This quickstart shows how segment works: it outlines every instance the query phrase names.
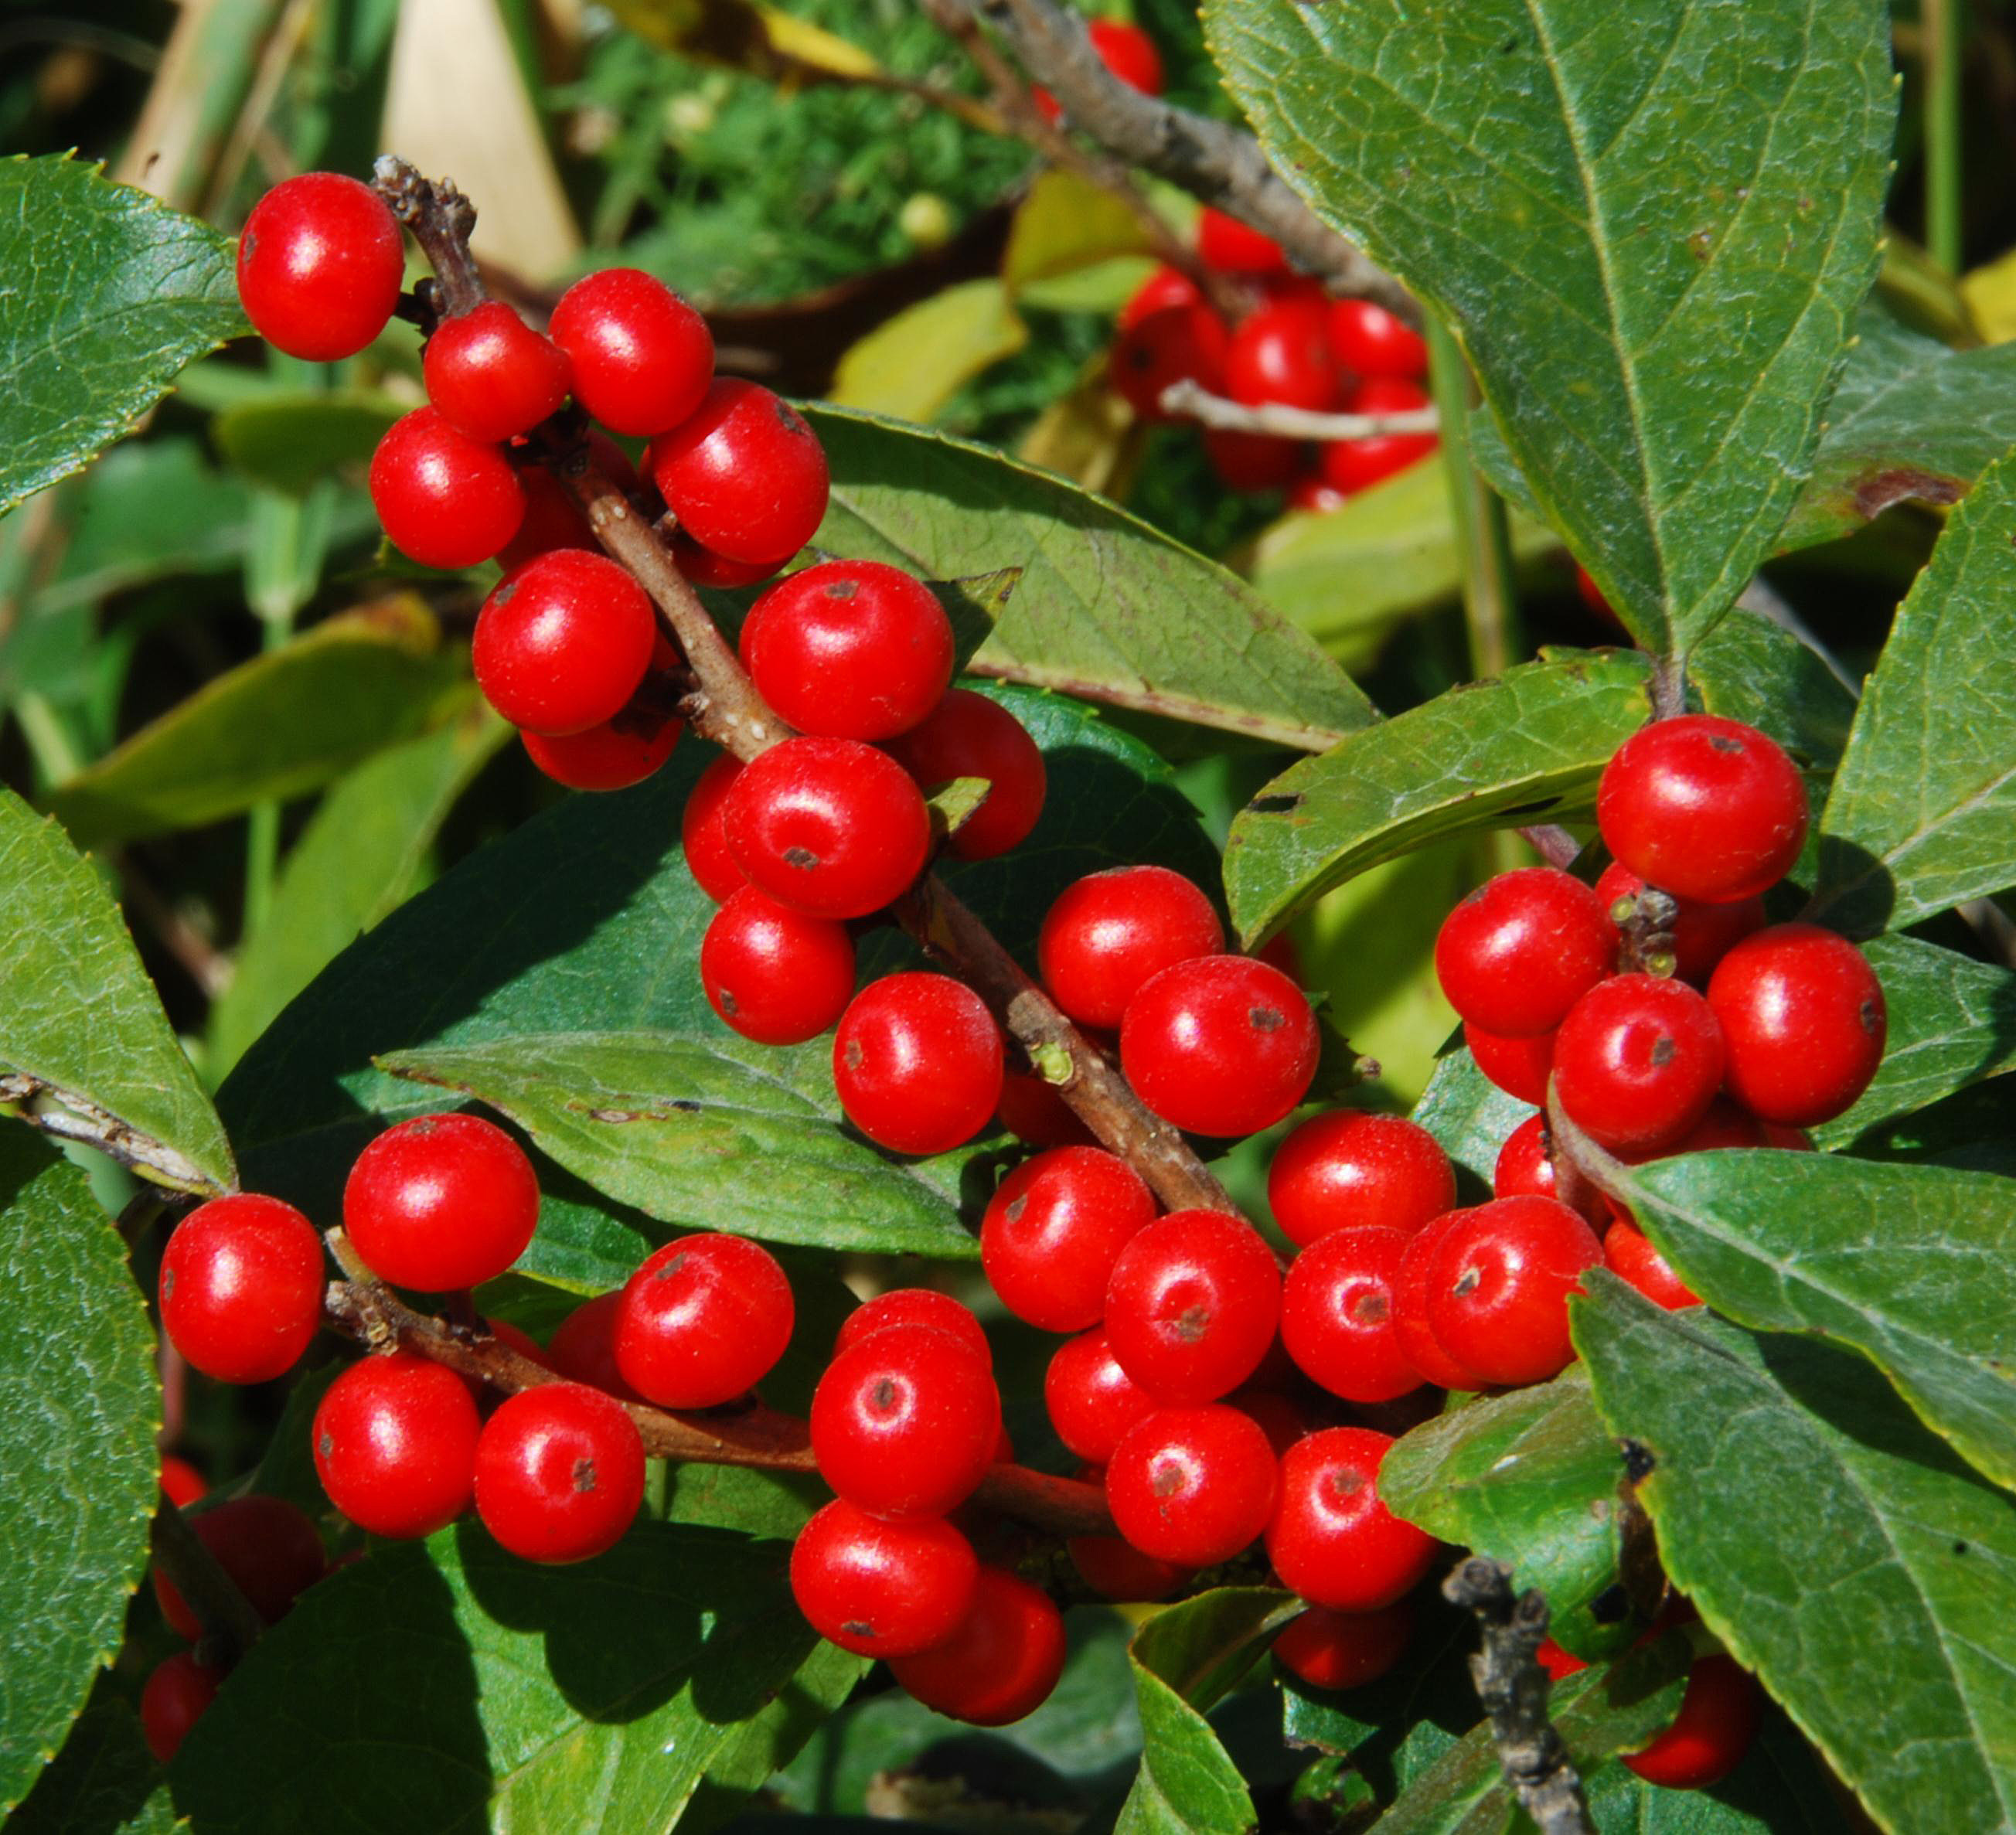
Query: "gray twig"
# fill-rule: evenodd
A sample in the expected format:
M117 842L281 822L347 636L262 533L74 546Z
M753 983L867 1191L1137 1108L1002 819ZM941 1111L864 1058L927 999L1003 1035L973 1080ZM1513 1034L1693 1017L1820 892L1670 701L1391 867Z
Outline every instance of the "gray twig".
M1250 406L1213 394L1188 379L1172 383L1162 392L1159 404L1165 412L1213 428L1256 433L1284 438L1323 441L1362 439L1384 435L1433 434L1439 430L1440 416L1434 407L1375 414L1320 412L1273 402Z

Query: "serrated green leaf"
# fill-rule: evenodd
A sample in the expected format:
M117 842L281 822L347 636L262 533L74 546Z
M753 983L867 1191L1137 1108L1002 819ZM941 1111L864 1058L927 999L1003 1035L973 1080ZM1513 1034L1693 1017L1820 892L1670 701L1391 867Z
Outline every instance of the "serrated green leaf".
M1625 8L1578 0L1366 0L1344 7L1279 0L1213 0L1204 9L1208 43L1274 164L1326 219L1407 282L1456 329L1510 448L1550 516L1646 646L1686 653L1726 610L1766 552L1812 465L1823 406L1845 351L1849 316L1874 276L1895 107L1886 9L1873 0L1665 0Z
M96 1673L117 1648L128 1596L143 1569L160 1471L153 1441L161 1419L153 1335L120 1239L79 1170L19 1126L0 1127L0 1288L9 1297L0 1313L0 1495L7 1500L6 1560L0 1564L0 1621L9 1627L6 1664L0 1670L0 1814L20 1800L83 1705Z
M899 312L857 341L840 357L829 395L835 405L927 423L968 382L996 362L1015 354L1029 342L1029 327L1015 311L1007 289L999 278L988 277L958 282Z
M171 1835L178 1819L133 1708L101 1684L65 1739L60 1750L41 1770L27 1797L6 1819L7 1835Z
M2007 1831L2016 1823L2016 1503L1964 1465L1916 1419L1875 1369L1854 1352L1809 1338L1756 1335L1698 1311L1669 1315L1599 1269L1585 1276L1589 1297L1572 1301L1578 1346L1590 1366L1598 1405L1612 1431L1640 1442L1654 1462L1636 1495L1654 1519L1665 1568L1740 1663L1756 1673L1885 1827L1897 1832Z
M1489 1188L1494 1180L1496 1157L1510 1135L1537 1110L1496 1088L1481 1073L1467 1049L1459 1046L1446 1052L1438 1062L1434 1074L1411 1117L1434 1135L1454 1163L1473 1173Z
M58 155L0 161L0 513L90 462L166 393L184 365L247 329L236 298L232 241L136 189L108 180L97 167Z
M232 406L215 417L210 430L217 449L234 469L254 483L292 495L304 493L318 480L343 468L360 470L368 463L384 434L405 410L405 405L391 397L362 389L273 393Z

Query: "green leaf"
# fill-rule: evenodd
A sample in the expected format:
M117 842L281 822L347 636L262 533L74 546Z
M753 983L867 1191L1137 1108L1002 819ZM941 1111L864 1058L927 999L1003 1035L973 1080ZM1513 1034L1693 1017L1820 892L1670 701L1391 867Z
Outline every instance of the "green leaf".
M808 413L825 444L833 477L832 503L815 541L836 554L902 563L929 577L949 577L1010 565L1026 570L1005 616L972 665L978 671L1309 750L1370 721L1370 704L1334 663L1234 576L1111 504L986 448L869 417L815 408Z
M1029 342L1028 326L1014 310L1007 290L999 278L988 277L958 282L899 312L857 341L839 358L829 398L837 406L885 413L920 423L931 419L967 383L999 361L1017 353Z
M1833 1785L1805 1741L1779 1715L1768 1718L1748 1754L1728 1778L1708 1790L1679 1790L1648 1783L1620 1763L1607 1764L1585 1779L1593 1822L1600 1830L1630 1835L1857 1835L1836 1799L1839 1786Z
M211 425L211 437L220 454L252 482L295 495L306 491L317 480L343 468L360 469L368 463L385 432L405 410L401 402L381 394L365 390L303 390L269 394L233 406L217 416Z
M263 801L290 798L320 788L385 745L415 735L455 711L454 690L466 679L464 654L443 644L437 622L418 599L396 596L329 618L293 642L229 670L55 791L50 805L81 846L121 841L219 820Z
M1952 516L1929 563L1906 595L1865 693L1820 826L1821 873L1814 914L1832 926L1859 934L1899 927L2016 881L2016 455L1992 466Z
M0 161L0 513L84 466L134 426L189 362L247 329L236 299L232 241L136 189L107 180L98 167L59 155Z
M1438 1061L1427 1087L1412 1113L1412 1118L1433 1134L1456 1164L1474 1174L1489 1188L1494 1181L1496 1158L1509 1135L1538 1111L1493 1085L1483 1074L1467 1049L1459 1046L1447 1052Z
M0 1092L7 1092L6 1071L30 1081L29 1093L49 1096L87 1124L95 1138L114 1140L147 1178L211 1195L235 1184L233 1157L221 1125L179 1044L103 881L50 819L38 818L10 792L0 788L0 930L11 944L0 964Z
M7 1835L169 1835L177 1825L177 1817L132 1707L101 1684L56 1754L37 1776L33 1789L5 1822Z
M1874 277L1895 106L1886 9L1873 0L1762 0L1735 9L1696 0L1604 7L1584 0L1480 0L1425 13L1400 0L1313 6L1291 0L1211 0L1204 11L1211 48L1276 167L1323 217L1409 283L1458 331L1507 440L1550 516L1646 647L1686 653L1729 606L1767 551L1810 469L1826 400L1844 355L1849 315Z
M1636 1495L1654 1519L1665 1568L1741 1664L1756 1673L1885 1827L1900 1830L2007 1830L2016 1818L2016 1504L1961 1463L1915 1418L1877 1372L1856 1353L1809 1338L1755 1335L1698 1311L1668 1315L1599 1269L1585 1277L1590 1297L1573 1301L1578 1346L1590 1365L1598 1405L1613 1431L1640 1442L1654 1462Z
M351 1835L361 1802L391 1807L390 1827L563 1829L584 1835L659 1835L676 1820L689 1834L725 1818L845 1696L866 1666L818 1639L795 1610L784 1574L787 1548L714 1530L640 1523L610 1553L578 1567L542 1567L504 1553L474 1527L444 1531L425 1544L384 1547L311 1591L240 1664L173 1767L178 1806L203 1830L222 1835Z
M161 1419L153 1334L117 1231L95 1200L83 1172L19 1127L0 1130L0 1284L8 1297L0 1319L0 1496L7 1499L6 1560L0 1564L0 1621L9 1627L8 1661L0 1675L0 1814L18 1802L83 1705L96 1672L117 1650L129 1594L145 1567L149 1526L157 1501L158 1462L153 1441Z

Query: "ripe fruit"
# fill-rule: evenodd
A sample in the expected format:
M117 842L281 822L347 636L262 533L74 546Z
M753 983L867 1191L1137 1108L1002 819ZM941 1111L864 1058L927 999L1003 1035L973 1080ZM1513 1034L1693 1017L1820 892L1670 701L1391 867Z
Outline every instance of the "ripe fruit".
M1405 1357L1427 1382L1447 1389L1471 1391L1485 1387L1483 1378L1453 1357L1441 1344L1431 1325L1429 1313L1430 1281L1436 1255L1445 1236L1469 1212L1458 1210L1435 1219L1409 1239L1395 1276L1392 1294L1395 1336Z
M1182 875L1158 865L1112 868L1080 878L1059 895L1044 918L1037 944L1041 978L1059 1006L1078 1024L1109 1030L1120 1026L1129 1002L1149 979L1177 962L1223 952L1225 936L1217 914L1203 891Z
M549 1383L507 1397L483 1427L475 1452L474 1497L478 1513L489 1532L507 1550L527 1560L557 1564L584 1560L607 1551L622 1537L635 1517L645 1490L645 1458L639 1432L621 1405L602 1392L579 1383Z
M700 973L708 1001L722 1021L742 1036L769 1045L793 1045L813 1038L837 1024L853 994L855 967L854 943L843 924L783 907L753 887L746 886L722 904L707 927L700 952Z
M783 1268L768 1250L744 1237L706 1232L679 1239L652 1252L626 1283L615 1315L612 1347L623 1379L644 1398L664 1408L704 1409L731 1401L747 1392L773 1367L789 1343L795 1319L793 1292Z
M536 557L503 579L490 595L477 618L472 658L478 685L495 710L514 725L544 735L572 734L614 719L636 692L652 660L658 635L650 600L628 573L607 556L564 548Z
M1329 302L1327 330L1337 362L1347 370L1364 378L1384 377L1417 381L1427 373L1427 351L1424 339L1391 311L1369 300L1341 299Z
M1316 1020L1301 991L1280 971L1255 959L1222 955L1186 960L1159 973L1141 988L1127 1007L1121 1029L1121 1061L1126 1078L1150 1109L1176 1127L1204 1135L1231 1138L1256 1132L1281 1120L1301 1102L1315 1074L1319 1052Z
M1299 1125L1280 1144L1269 1169L1268 1199L1276 1221L1294 1243L1306 1246L1339 1227L1376 1224L1409 1234L1455 1205L1456 1192L1454 1173L1447 1156L1431 1133L1410 1120L1345 1110L1319 1115Z
M360 352L383 331L398 303L405 265L400 228L387 204L368 186L346 175L316 171L284 181L268 192L250 212L239 240L236 264L238 292L247 316L263 338L290 355L316 362L340 360Z
M915 783L890 756L858 740L797 736L774 747L743 767L728 790L720 816L731 856L750 882L779 902L813 916L835 919L859 918L884 907L908 889L924 866L930 844L930 817Z
M1348 500L1348 495L1329 484L1319 471L1304 474L1293 486L1288 498L1290 508L1301 512L1319 514L1328 513L1341 509Z
M1670 927L1675 974L1693 985L1704 988L1715 966L1733 944L1763 925L1766 916L1761 897L1728 904L1711 905L1676 899L1676 912ZM1635 900L1644 888L1644 881L1621 862L1613 862L1597 879L1595 890L1599 901L1615 924L1616 908L1625 900Z
M1208 266L1220 272L1269 276L1289 272L1288 258L1279 243L1239 220L1207 205L1201 212L1196 223L1195 244L1198 254Z
M740 657L761 696L785 721L807 733L859 740L887 739L915 726L935 708L949 685L954 660L953 633L943 606L923 583L897 568L871 561L830 561L805 569L769 588L752 606L739 635Z
M940 1518L920 1517L888 1523L837 1499L817 1512L798 1533L790 1560L790 1582L798 1607L819 1635L859 1655L883 1658L905 1657L928 1649L954 1633L974 1605L981 1570L970 1544L960 1531Z
M189 1527L266 1625L278 1623L299 1595L323 1577L327 1567L324 1547L315 1526L301 1509L283 1499L256 1493L223 1501L189 1517ZM153 1585L164 1616L174 1631L193 1641L201 1634L201 1624L173 1582L157 1567Z
M1152 40L1136 25L1119 19L1103 18L1092 20L1085 28L1091 46L1109 71L1126 86L1151 96L1162 93L1164 74L1161 58ZM1054 123L1061 117L1062 109L1049 91L1039 86L1031 91L1031 99L1045 121Z
M1555 1031L1580 997L1611 970L1617 937L1604 904L1593 890L1559 869L1535 866L1501 873L1468 894L1445 918L1436 941L1435 967L1442 991L1464 1020L1502 1037L1531 1037Z
M1173 308L1184 308L1203 304L1203 295L1197 282L1178 268L1163 264L1156 268L1121 309L1116 318L1116 329L1125 331L1154 312Z
M993 1463L1002 1423L999 1398L990 1370L964 1344L927 1325L899 1325L875 1332L835 1356L817 1384L809 1416L812 1445L820 1474L840 1496L872 1515L891 1517L944 1515L969 1497Z
M149 1750L158 1762L165 1765L175 1757L188 1734L214 1698L225 1678L224 1670L199 1663L193 1653L185 1651L170 1655L151 1671L141 1693L139 1711L142 1729Z
M535 465L518 473L526 499L526 511L517 531L496 556L499 565L507 574L535 556L564 547L599 553L601 550L586 518L565 486L545 468ZM624 493L635 492L638 482L635 468L626 453L602 430L593 427L588 434L589 453L596 467Z
M569 287L554 307L549 326L551 338L571 360L574 393L590 416L616 433L643 437L661 434L686 420L700 405L712 378L715 347L704 318L678 295L650 275L632 268L611 268L587 275Z
M322 1315L324 1275L322 1243L306 1218L293 1207L271 1196L239 1193L211 1200L193 1210L174 1231L162 1256L158 1288L163 1326L176 1348L193 1368L220 1380L239 1383L270 1380L292 1369L311 1340Z
M668 758L682 731L682 721L669 714L652 714L633 706L609 721L566 736L546 736L524 730L520 736L529 757L547 777L567 787L584 791L605 792L625 789L652 775Z
M1045 1376L1044 1394L1048 1416L1060 1440L1071 1452L1093 1466L1104 1467L1127 1432L1157 1409L1157 1401L1121 1367L1103 1329L1094 1329L1064 1343L1052 1356Z
M1365 1404L1389 1400L1418 1387L1423 1378L1408 1360L1394 1331L1392 1295L1409 1236L1397 1229L1370 1224L1333 1230L1298 1254L1283 1283L1280 1327L1283 1345L1296 1365L1319 1386L1344 1399Z
M794 409L769 390L747 381L716 377L691 416L653 440L646 462L653 480L680 525L704 547L729 560L748 563L779 563L794 556L814 534L825 514L829 488L827 462L816 436Z
M545 1361L560 1374L627 1401L643 1401L624 1379L614 1355L614 1330L624 1293L621 1289L590 1298L576 1308L555 1328L545 1351Z
M1600 1229L1609 1222L1612 1213L1604 1196L1554 1151L1545 1116L1536 1114L1521 1124L1503 1142L1495 1164L1492 1189L1495 1198L1531 1196L1553 1199L1567 1204L1593 1227Z
M1761 1695L1755 1680L1729 1656L1716 1653L1699 1658L1690 1672L1679 1714L1672 1725L1640 1752L1623 1755L1622 1762L1640 1777L1674 1790L1705 1788L1726 1776L1745 1755L1757 1732L1762 1714Z
M893 741L887 749L920 786L927 790L960 778L985 779L990 787L984 803L950 838L950 851L963 860L991 858L1019 846L1033 830L1042 812L1046 790L1046 772L1041 751L1014 714L988 697L971 690L953 689L946 693L926 719Z
M1561 1105L1571 1118L1603 1146L1646 1153L1678 1140L1701 1120L1723 1080L1726 1054L1722 1031L1706 999L1682 982L1641 974L1625 974L1601 982L1579 1001L1555 1037L1553 1078Z
M1438 1343L1454 1361L1490 1383L1519 1384L1544 1380L1572 1362L1567 1301L1586 1270L1602 1262L1603 1247L1586 1221L1564 1204L1543 1196L1501 1198L1460 1214L1436 1243L1426 1280L1427 1321Z
M671 544L673 559L679 572L691 582L703 586L733 589L757 584L776 574L790 556L756 563L738 562L716 554L697 542L684 529L674 529Z
M1602 1241L1604 1262L1611 1272L1665 1310L1678 1310L1701 1303L1699 1297L1687 1286L1650 1240L1632 1222L1620 1219L1611 1223Z
M998 1568L981 1569L972 1605L953 1634L928 1650L891 1661L891 1674L908 1693L934 1711L979 1726L1003 1726L1024 1718L1050 1695L1061 1673L1067 1649L1061 1614L1046 1594L1016 1576Z
M1355 440L1327 441L1321 449L1321 466L1326 482L1346 496L1363 491L1417 462L1437 448L1439 437L1432 432L1417 434L1383 434ZM1427 394L1414 382L1375 376L1361 383L1345 405L1351 413L1384 415L1416 412L1430 405Z
M1278 403L1321 412L1335 408L1343 399L1345 381L1333 355L1326 329L1326 310L1321 300L1292 296L1270 301L1247 315L1232 332L1224 362L1226 392L1234 400L1251 405Z
M1156 1216L1156 1201L1144 1182L1124 1160L1098 1148L1076 1146L1053 1150L1027 1160L1009 1175L987 1206L980 1234L984 1271L1004 1307L1026 1322L1050 1332L1076 1332L1098 1324L1105 1311L1108 1280L1115 1261L1131 1240Z
M414 1118L390 1128L367 1145L352 1167L343 1195L344 1226L358 1253L380 1277L395 1286L441 1292L477 1286L505 1272L529 1244L538 1222L540 1192L531 1162L508 1133L476 1116L452 1114Z
M409 1352L396 1352L369 1358L344 1371L326 1392L313 1418L313 1452L318 1477L335 1508L367 1533L391 1538L423 1537L453 1521L470 1502L479 1423L475 1402L463 1380L444 1365Z
M1413 1628L1413 1609L1404 1601L1372 1613L1341 1613L1313 1606L1293 1621L1276 1637L1273 1654L1293 1674L1312 1687L1334 1691L1360 1687L1386 1675L1403 1654Z
M985 1127L998 1103L1003 1074L1001 1031L978 995L961 982L929 973L909 972L883 977L862 991L847 1009L836 1031L833 1057L835 1088L848 1119L877 1143L898 1153L919 1156L945 1152L971 1139Z
M1627 739L1607 764L1598 787L1597 819L1605 844L1633 873L1679 898L1713 904L1737 902L1760 894L1785 875L1798 858L1807 826L1807 799L1798 770L1782 749L1764 734L1741 722L1707 714L1688 714L1650 724Z
M1466 1022L1463 1028L1465 1043L1481 1073L1494 1085L1520 1100L1537 1106L1544 1103L1554 1054L1556 1034L1544 1034L1527 1038L1509 1038L1489 1033Z
M1120 1602L1151 1602L1165 1599L1192 1576L1193 1569L1143 1554L1118 1535L1067 1537L1064 1546L1075 1568L1085 1584L1107 1599ZM1076 1475L1082 1481L1103 1484L1103 1471L1098 1467L1082 1466Z
M1240 1553L1263 1532L1273 1511L1278 1479L1276 1457L1262 1428L1244 1412L1222 1405L1159 1409L1128 1432L1114 1452L1105 1473L1108 1506L1117 1527L1129 1545L1154 1558L1193 1567L1211 1566Z
M925 1287L890 1290L862 1303L844 1320L835 1337L834 1353L845 1351L873 1333L899 1324L920 1324L934 1327L957 1339L992 1369L992 1351L983 1327L971 1310L950 1296Z
M1237 429L1211 428L1204 431L1203 442L1206 455L1220 480L1233 490L1251 494L1287 488L1299 475L1304 460L1301 442L1273 435Z
M1268 1556L1283 1584L1315 1604L1345 1612L1373 1611L1395 1603L1425 1575L1435 1557L1436 1542L1422 1530L1391 1514L1380 1498L1376 1480L1391 1437L1366 1428L1344 1427L1323 1430L1297 1443L1282 1458L1278 1501L1265 1533Z
M1280 1279L1272 1250L1242 1218L1196 1208L1172 1213L1136 1231L1114 1262L1107 1292L1104 1327L1114 1355L1130 1377L1165 1405L1187 1406L1215 1401L1245 1382L1259 1366L1272 1344L1280 1316Z
M1096 1137L1070 1107L1058 1087L1033 1071L1021 1071L1010 1063L1005 1066L1002 1093L995 1117L999 1124L1027 1144L1043 1147L1096 1144Z
M193 1463L177 1455L167 1455L161 1459L159 1480L160 1491L167 1499L179 1506L185 1506L207 1495L209 1487Z
M497 555L517 532L525 513L526 495L517 473L499 447L470 439L430 405L409 412L387 430L374 453L369 474L369 493L388 540L410 559L425 566L449 570L473 567Z
M1107 372L1113 387L1144 421L1161 422L1172 418L1161 406L1161 396L1173 383L1189 380L1214 394L1221 392L1229 336L1222 322L1208 305L1201 301L1191 305L1166 307L1140 317L1119 333L1110 352Z
M689 793L682 815L682 843L686 863L704 891L718 904L749 882L729 851L723 826L723 815L729 790L743 768L740 760L725 753L707 764Z
M491 300L440 323L424 347L423 370L429 400L455 428L476 440L499 443L526 433L560 408L569 391L570 366L564 352L527 326L510 305Z
M1708 984L1708 1006L1721 1028L1726 1049L1726 1088L1737 1102L1765 1123L1803 1128L1832 1119L1852 1106L1867 1087L1880 1063L1887 1037L1887 1008L1881 985L1863 953L1848 940L1815 925L1790 923L1759 931L1733 947L1718 965Z

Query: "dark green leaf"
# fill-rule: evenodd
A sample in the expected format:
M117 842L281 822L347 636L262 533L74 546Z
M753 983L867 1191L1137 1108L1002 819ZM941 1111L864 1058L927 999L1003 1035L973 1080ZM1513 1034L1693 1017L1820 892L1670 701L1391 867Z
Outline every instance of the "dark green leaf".
M1681 1790L1648 1783L1618 1762L1606 1765L1586 1779L1592 1819L1604 1835L1857 1835L1836 1798L1839 1786L1832 1785L1808 1744L1781 1717L1769 1717L1748 1755L1728 1778L1709 1789Z
M383 435L404 410L401 402L376 392L354 390L268 394L230 408L214 419L211 434L221 456L254 483L293 495L305 492L318 479L344 467L361 470L369 460Z
M1846 1150L1855 1157L1879 1160L1939 1165L2016 1177L2016 1085L2000 1078L1961 1090L1908 1116L1895 1117L1860 1132Z
M138 1718L131 1706L101 1686L71 1729L59 1753L38 1775L33 1788L5 1823L9 1835L171 1835L178 1821L157 1767L146 1747Z
M1537 1110L1500 1090L1486 1079L1467 1049L1458 1046L1442 1056L1412 1117L1431 1132L1457 1166L1469 1169L1489 1187L1493 1182L1497 1157L1508 1136Z

